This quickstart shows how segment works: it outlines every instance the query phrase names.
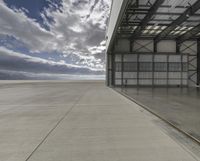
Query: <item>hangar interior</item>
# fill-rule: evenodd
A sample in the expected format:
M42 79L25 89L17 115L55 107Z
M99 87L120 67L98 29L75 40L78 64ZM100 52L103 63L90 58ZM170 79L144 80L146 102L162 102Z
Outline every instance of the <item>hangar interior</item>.
M200 94L199 88L200 80L200 0L127 0L119 1L113 0L109 23L107 33L107 85L114 88L119 92L146 108L186 134L195 140L200 144L200 106L199 102Z
M118 19L119 23L113 36L113 41L110 42L107 52L107 71L107 84L110 86L198 86L200 82L200 9L200 0L131 0L128 1L122 14Z

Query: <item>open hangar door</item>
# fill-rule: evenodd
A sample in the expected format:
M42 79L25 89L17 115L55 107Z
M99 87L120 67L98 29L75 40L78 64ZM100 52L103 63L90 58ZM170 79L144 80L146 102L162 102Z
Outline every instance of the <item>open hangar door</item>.
M198 86L200 82L200 22L200 1L196 0L185 0L181 1L167 0L130 0L126 2L126 6L121 11L122 15L118 17L118 22L115 27L117 32L113 32L112 39L107 45L107 84L110 86L179 86L183 87L188 86Z
M113 59L114 79L115 81L112 83L116 86L188 86L189 82L188 80L189 76L188 70L189 64L188 66L189 54L187 53L176 53L176 46L175 42L171 41L163 41L157 44L157 52L154 52L154 42L150 40L141 41L136 41L132 44L127 42L129 41L124 39L120 39L116 44L113 54ZM127 51L132 48L133 52ZM132 47L130 45L134 45Z
M112 39L108 39L107 44L107 85L114 88L115 90L124 95L149 111L155 114L174 127L175 127L194 140L200 143L200 107L200 92L199 88L200 82L200 0L128 0L123 2L123 6L121 13L115 26L115 31L112 35ZM117 3L117 0L113 0L113 3ZM133 86L138 88L128 88ZM111 14L115 15L111 10Z

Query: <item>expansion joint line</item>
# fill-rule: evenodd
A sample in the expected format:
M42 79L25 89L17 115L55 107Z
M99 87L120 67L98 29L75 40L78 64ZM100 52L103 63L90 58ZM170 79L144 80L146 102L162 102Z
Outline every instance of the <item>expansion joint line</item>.
M38 149L47 139L51 134L59 125L68 115L77 104L83 96L82 94L74 103L71 107L63 116L62 118L61 116L61 118L54 126L47 134L42 140L35 148L31 153L26 159L25 161L28 161ZM90 87L86 90L87 92Z

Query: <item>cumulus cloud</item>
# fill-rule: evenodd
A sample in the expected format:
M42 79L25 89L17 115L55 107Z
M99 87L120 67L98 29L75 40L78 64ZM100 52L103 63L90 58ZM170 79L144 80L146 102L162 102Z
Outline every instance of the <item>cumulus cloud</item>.
M12 36L26 44L31 50L36 51L41 51L45 50L45 47L53 45L52 42L48 42L50 41L54 34L44 29L37 23L32 19L28 18L22 10L13 10L7 7L4 2L1 0L0 1L0 34Z
M90 53L94 55L104 52L106 49L105 45L105 41L102 41L99 46L97 46L89 47L89 49Z
M85 67L104 70L105 66L105 33L108 16L109 11L110 1L106 0L86 0L82 1L78 0L63 0L60 6L55 7L56 3L52 3L49 7L47 7L40 13L42 18L44 22L48 27L48 29L43 28L40 24L33 19L29 18L26 14L27 11L24 9L11 9L7 7L3 0L0 0L0 34L12 36L19 41L26 45L30 52L35 53L50 52L48 53L58 52L63 54L63 57L71 59L72 61L76 66ZM73 62L73 58L77 61ZM29 60L28 58L25 60ZM51 19L52 21L48 20Z

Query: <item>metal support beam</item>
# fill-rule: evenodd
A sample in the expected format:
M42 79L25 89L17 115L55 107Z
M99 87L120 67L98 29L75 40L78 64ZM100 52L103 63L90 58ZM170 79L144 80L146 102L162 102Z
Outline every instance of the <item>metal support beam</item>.
M169 55L167 55L167 88L169 85Z
M177 42L179 41L176 41L176 53L179 53L181 56L181 83L180 84L182 88L183 86L183 55L181 51L180 53L180 48L181 46L179 45L182 45Z
M180 53L180 44L177 40L176 43L176 53Z
M129 51L132 52L133 50L133 42L130 38L129 42L130 41L129 47Z
M121 86L124 87L124 54L122 54L121 57Z
M182 15L182 13L174 12L156 12L155 15L160 15L169 16L167 15L174 16L178 16ZM137 14L144 15L144 14L148 14L148 12L147 11L143 12L145 11L141 11L137 10L139 11L129 10L125 13L129 15ZM200 15L200 14L195 14L192 16L199 17Z
M197 85L200 85L200 39L198 39L197 42Z
M139 59L140 54L137 54L137 87L138 89L140 84L139 79L139 75L140 77L139 73L140 69L138 68L140 68Z
M154 88L155 84L155 75L154 77L155 73L155 53L157 53L157 42L154 41L153 43L154 45L154 52L152 56L152 85Z
M138 9L139 4L139 0L136 0L136 6Z
M157 22L162 22L163 24L163 22L167 23L171 23L175 22L171 19L164 19L160 18L162 19L156 18L158 19L153 19L150 21ZM124 23L125 22L125 24L129 25L128 26L135 23L141 23L141 20L134 20L130 21L127 22L128 21L126 21L121 22ZM191 23L195 23L198 21L194 20L186 20L184 22ZM144 26L149 25L149 23L148 23ZM171 26L170 24L169 27ZM177 28L177 25L176 26Z
M115 55L112 51L111 56L112 69L111 72L111 86L115 86Z
M179 5L174 7L177 8L184 9L189 7L190 6L185 6ZM166 9L173 7L170 5L161 5L160 8L168 8ZM149 5L143 5L141 4L137 7L145 8L149 8ZM132 9L136 9L133 7L129 8Z
M185 41L190 39L191 38L196 36L200 31L200 24L198 25L191 30L190 30L184 34L177 38L179 44L184 42Z
M131 38L135 38L134 39L140 36L142 32L142 30L144 30L147 24L148 24L152 17L157 11L157 10L160 6L165 0L156 0L156 1L150 9L148 13L141 22L139 27L136 28L138 29L136 29L131 37Z
M115 40L114 44L112 44L110 55L111 54L110 58L111 56L111 71L110 74L111 72L110 78L111 76L110 86L115 86L115 52L114 54L115 49L115 45L116 41Z
M110 70L109 65L110 67L109 60L110 62L109 57L109 53L106 53L106 85L109 86L110 84L110 77L109 73L110 75Z
M154 41L154 52L157 53L157 42Z
M156 36L155 40L158 42L159 41L164 37L168 36L168 34L172 31L178 26L188 19L189 17L193 15L199 10L200 6L200 0L196 0L196 1L193 5L186 9L186 11L174 21L171 24L171 25L164 30L157 36Z

